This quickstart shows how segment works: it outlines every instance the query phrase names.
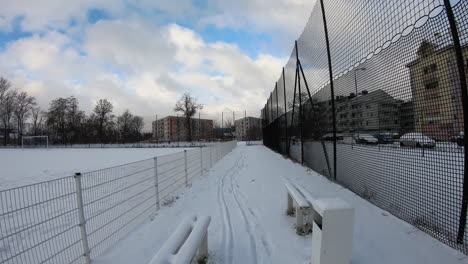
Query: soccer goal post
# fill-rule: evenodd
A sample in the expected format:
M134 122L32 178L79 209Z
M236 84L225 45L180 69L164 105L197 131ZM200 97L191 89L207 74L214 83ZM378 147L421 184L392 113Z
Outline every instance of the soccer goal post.
M21 139L21 148L30 147L34 147L39 148L43 147L48 148L48 136L23 136Z

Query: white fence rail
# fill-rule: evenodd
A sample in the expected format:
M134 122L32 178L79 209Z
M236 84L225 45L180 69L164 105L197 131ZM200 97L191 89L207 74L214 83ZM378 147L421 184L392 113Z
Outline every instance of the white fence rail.
M177 191L191 183L192 179L203 174L204 170L211 168L218 160L234 149L237 143L232 141L194 149L86 173L78 173L73 176L6 190L0 192L0 263L87 263L112 245L140 223L154 214L159 207L172 203L177 197Z

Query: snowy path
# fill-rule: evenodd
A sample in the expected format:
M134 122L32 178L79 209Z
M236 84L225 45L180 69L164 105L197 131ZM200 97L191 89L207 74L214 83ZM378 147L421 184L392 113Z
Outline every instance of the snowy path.
M318 197L340 197L356 207L356 221L353 242L353 254L352 263L368 264L379 263L427 263L431 264L468 263L467 257L432 238L414 227L392 216L338 185L286 159L262 146L249 147L239 143L238 147L217 164L202 179L196 179L191 187L185 190L171 206L162 208L157 214L153 221L148 221L95 261L95 263L147 263L162 245L184 217L197 213L212 215L212 221L209 228L209 245L210 263L309 263L311 248L311 236L300 237L295 234L293 218L284 215L286 195L283 185L284 179L289 179L301 185Z

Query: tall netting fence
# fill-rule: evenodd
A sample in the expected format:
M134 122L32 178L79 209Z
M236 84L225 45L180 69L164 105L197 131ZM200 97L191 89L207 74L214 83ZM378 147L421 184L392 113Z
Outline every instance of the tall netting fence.
M293 50L261 113L265 145L309 167L327 177L338 182L369 201L417 227L445 243L468 255L466 224L468 191L466 143L463 130L468 124L467 74L468 68L468 1L421 0L369 1L355 0L323 1L319 0Z
M192 148L175 153L104 169L34 184L0 191L0 263L89 263L140 224L152 218L160 207L169 205L176 201L181 190L191 184L194 179L201 176L218 161L237 146L236 140L220 143L210 143L205 147Z

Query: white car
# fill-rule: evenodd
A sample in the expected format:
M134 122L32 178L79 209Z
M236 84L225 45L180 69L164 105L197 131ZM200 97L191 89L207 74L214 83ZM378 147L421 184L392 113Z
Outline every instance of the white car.
M354 135L355 142L358 144L371 144L375 145L378 144L378 139L373 136L369 134L364 133L360 133Z
M427 148L434 148L436 145L436 141L426 136L421 133L407 133L400 137L400 146L403 147L407 147L405 146L412 147L417 147L422 148L420 147Z

